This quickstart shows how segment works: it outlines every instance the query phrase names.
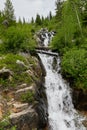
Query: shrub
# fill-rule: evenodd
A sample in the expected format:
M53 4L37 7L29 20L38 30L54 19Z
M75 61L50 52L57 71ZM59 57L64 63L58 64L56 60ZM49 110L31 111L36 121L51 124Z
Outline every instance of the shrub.
M63 57L62 61L61 65L62 63L62 71L64 75L66 75L67 78L72 78L75 86L78 87L87 89L87 54L86 50L82 49L71 49L71 50L65 53Z
M5 43L4 43L7 50L11 50L14 51L20 49L22 44L26 41L27 38L25 33L19 29L14 27L9 27L7 31L6 32L5 39Z

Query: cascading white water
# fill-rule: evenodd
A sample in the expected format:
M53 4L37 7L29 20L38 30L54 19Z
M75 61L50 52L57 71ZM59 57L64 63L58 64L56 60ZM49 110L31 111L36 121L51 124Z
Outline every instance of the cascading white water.
M64 80L59 72L60 68L60 59L59 57L49 56L45 54L39 54L39 55L46 70L45 84L47 97L48 103L49 125L49 129L52 130L86 130L86 129L82 124L82 120L84 119L80 116L79 115L74 108L73 104L72 103L71 95L71 91L67 82ZM48 46L47 45L48 37L47 35L46 38L44 41L44 45Z

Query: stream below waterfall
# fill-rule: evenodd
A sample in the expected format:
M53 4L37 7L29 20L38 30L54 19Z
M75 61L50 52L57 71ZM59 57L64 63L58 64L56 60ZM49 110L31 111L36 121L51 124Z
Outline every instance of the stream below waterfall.
M71 90L68 83L63 79L61 74L60 73L60 58L59 56L55 56L44 54L38 53L40 54L38 54L41 59L42 62L46 71L45 83L47 99L48 101L48 112L49 130L86 130L86 128L82 125L83 117L82 118L74 108L73 103L72 105ZM45 47L46 46L48 45L49 37L47 33L46 32L45 38L43 43ZM49 38L52 39L52 38L53 37Z

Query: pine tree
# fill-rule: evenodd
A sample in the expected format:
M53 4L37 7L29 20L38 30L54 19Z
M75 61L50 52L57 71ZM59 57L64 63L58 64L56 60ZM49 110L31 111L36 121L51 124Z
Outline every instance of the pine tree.
M49 16L49 20L53 19L52 18L52 14L50 10Z
M0 12L0 18L1 16L1 10Z
M15 21L15 18L13 6L11 1L10 0L6 0L5 4L4 13L5 19L9 21L9 22L14 21Z
M21 24L22 24L22 21L20 17L19 18L18 23Z
M56 17L58 21L61 21L62 12L62 8L63 2L60 1L62 0L57 0L56 5Z
M26 22L24 16L23 19L23 24L27 23Z
M33 25L34 21L34 18L32 17L31 22Z
M41 25L42 23L41 19L39 14L37 14L36 18L36 22L35 20L36 24Z
M42 18L42 22L44 22L44 20L45 20L43 16L42 16L41 20Z

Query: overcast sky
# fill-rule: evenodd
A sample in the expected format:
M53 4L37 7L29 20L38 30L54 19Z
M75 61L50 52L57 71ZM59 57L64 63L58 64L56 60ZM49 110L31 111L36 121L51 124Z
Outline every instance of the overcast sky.
M28 18L30 21L31 17L32 17L36 18L35 17L38 12L40 15L47 16L51 10L53 15L54 13L55 15L55 1L57 0L11 0L13 4L15 11L15 13L17 20L20 16L21 18L25 17L25 18L28 22ZM1 11L4 7L5 0L0 0L0 9Z

